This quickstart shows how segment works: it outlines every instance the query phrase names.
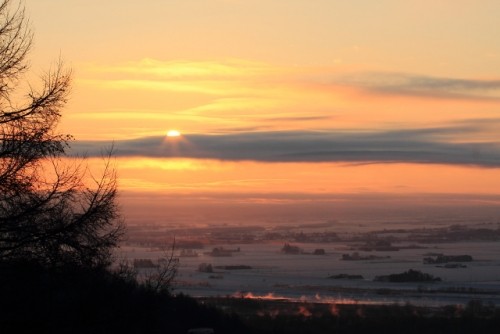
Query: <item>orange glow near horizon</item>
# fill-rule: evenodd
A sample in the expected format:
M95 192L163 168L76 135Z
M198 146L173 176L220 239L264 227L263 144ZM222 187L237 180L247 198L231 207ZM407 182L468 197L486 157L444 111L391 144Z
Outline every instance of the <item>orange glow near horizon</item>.
M427 193L440 194L444 193L465 194L471 193L488 195L497 194L500 187L500 179L496 177L499 171L494 168L479 168L458 166L396 163L390 164L375 164L355 165L344 163L273 163L247 162L224 162L216 160L137 158L116 158L116 165L119 170L121 191L141 191L154 193L181 194L210 193L215 194L248 193L250 198L254 194L273 193L334 194L399 194L403 195ZM102 159L89 159L89 163L97 168L102 163Z
M420 128L446 127L470 120L494 118L500 102L493 99L484 99L423 96L393 92L378 92L345 84L326 85L315 79L311 81L304 73L308 69L294 69L236 61L224 64L222 74L214 73L214 63L196 62L190 65L184 62L178 70L175 63L149 62L146 72L142 62L128 64L124 73L122 67L104 67L99 70L112 76L122 76L129 72L138 75L145 71L146 81L156 82L155 76L160 76L163 83L170 81L177 86L180 82L192 88L181 93L167 85L157 94L146 85L117 86L97 83L109 80L105 78L77 83L84 91L97 92L107 99L104 111L81 109L86 105L79 103L84 95L76 98L74 111L65 120L66 127L73 128L80 139L123 139L165 135L165 125L173 123L195 134L223 134L259 131L299 131L303 130L346 131L377 131ZM258 193L264 192L317 193L469 193L490 194L499 193L500 183L497 169L429 164L385 163L361 165L347 163L269 163L186 159L148 158L131 158L119 158L121 187L126 190L177 193L224 193L239 192ZM442 133L447 142L487 142L494 139L498 129L494 127L487 132L468 134L452 137ZM167 132L164 143L176 154L181 140L184 145L191 145L179 131L172 129ZM171 93L176 104L155 97ZM133 111L136 99L145 102L141 111ZM221 91L211 91L214 81ZM317 69L310 69L311 74L321 72ZM240 66L254 66L248 71ZM114 130L110 130L109 123L115 124ZM83 75L93 75L91 71Z
M139 2L128 1L117 7L114 2L91 1L83 7L70 1L53 5L48 12L45 2L27 0L26 5L36 30L33 69L43 68L60 51L74 69L73 91L58 129L84 142L138 141L133 154L151 156L146 158L120 156L117 160L121 188L126 191L184 194L217 194L248 193L248 200L256 200L252 194L273 193L330 194L413 194L417 193L500 194L500 168L484 168L459 160L448 165L435 163L442 150L453 158L465 152L468 158L483 157L486 165L495 166L500 152L500 71L500 45L498 41L500 1L486 0L480 3L447 1L425 6L417 2L386 1L382 3L331 1L304 2L295 0L284 6L282 1L205 1L202 7L195 1L156 2L147 6ZM219 151L221 142L202 151L195 147L195 137L225 135L230 138L267 132L297 134L313 131L349 134L356 154L365 154L358 163L298 162L256 162L256 157L230 158ZM423 146L435 149L431 158L401 160L422 162L418 164L394 161L372 164L383 149L358 145L356 134L398 132L398 136L383 139L409 143L397 147L404 154L419 154ZM141 151L142 138L164 138L155 153ZM304 142L307 152L297 150L306 155L329 149ZM188 146L198 159L175 158ZM93 17L95 28L89 29L82 17ZM334 152L349 151L347 143L340 143ZM236 140L231 147L233 155L239 150ZM118 9L127 15L111 15ZM267 143L259 143L264 150Z

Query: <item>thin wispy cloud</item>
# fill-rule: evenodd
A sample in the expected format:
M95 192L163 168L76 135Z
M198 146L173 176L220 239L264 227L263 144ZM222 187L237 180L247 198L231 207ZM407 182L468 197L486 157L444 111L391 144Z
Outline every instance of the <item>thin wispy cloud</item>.
M377 93L381 93L397 95L410 95L434 97L451 98L488 99L500 99L500 80L483 80L458 78L436 77L421 75L416 75L401 73L370 73L365 73L353 74L334 79L333 82L337 84L344 84L362 88Z
M268 88L274 85L305 85L317 83L349 86L377 93L399 95L410 95L451 98L500 99L500 79L486 79L443 77L397 72L350 72L340 68L303 68L280 66L237 59L228 60L223 62L205 61L163 61L152 59L144 59L136 62L131 62L110 66L89 64L85 67L90 77L81 81L106 88L125 89L134 88L173 91L191 91L214 95L225 95L225 90L233 94L262 94L261 85L265 84ZM247 90L241 90L244 85ZM235 91L236 86L241 89Z

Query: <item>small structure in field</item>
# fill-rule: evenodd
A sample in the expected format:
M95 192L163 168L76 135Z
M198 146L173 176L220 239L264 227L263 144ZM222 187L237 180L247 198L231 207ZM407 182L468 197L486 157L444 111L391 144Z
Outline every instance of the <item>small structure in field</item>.
M321 249L315 249L313 253L313 255L325 255L326 253L324 249L320 248Z
M297 246L292 245L288 243L285 243L281 250L281 252L285 253L286 254L290 254L294 255L301 254L302 252L302 250Z

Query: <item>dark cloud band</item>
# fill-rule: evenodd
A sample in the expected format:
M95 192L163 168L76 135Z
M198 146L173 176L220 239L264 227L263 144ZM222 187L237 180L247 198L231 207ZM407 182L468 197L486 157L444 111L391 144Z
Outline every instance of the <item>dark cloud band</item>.
M114 152L117 157L134 156L141 157L213 159L239 161L245 160L267 162L339 162L362 163L419 163L473 165L487 167L500 167L500 142L479 142L456 141L459 136L479 130L472 126L462 126L460 127L400 130L380 132L298 131L274 132L256 132L214 135L186 135L179 138L149 137L114 142ZM89 156L100 156L103 148L111 144L101 141L78 141L72 144L72 154L83 154Z

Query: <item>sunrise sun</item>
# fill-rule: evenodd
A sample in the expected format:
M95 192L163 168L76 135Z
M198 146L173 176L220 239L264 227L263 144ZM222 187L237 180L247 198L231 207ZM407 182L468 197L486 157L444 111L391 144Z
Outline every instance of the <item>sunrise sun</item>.
M181 135L179 131L175 130L169 130L166 135L168 136L166 137L179 137Z

